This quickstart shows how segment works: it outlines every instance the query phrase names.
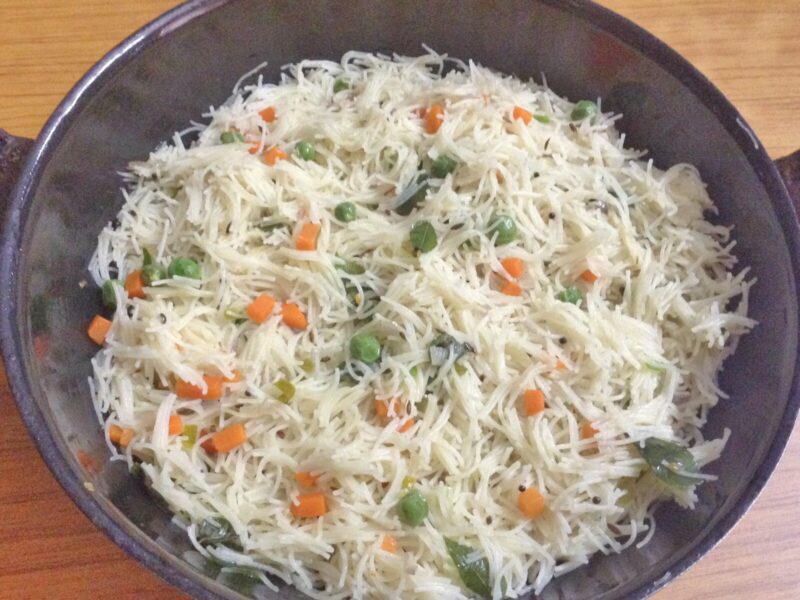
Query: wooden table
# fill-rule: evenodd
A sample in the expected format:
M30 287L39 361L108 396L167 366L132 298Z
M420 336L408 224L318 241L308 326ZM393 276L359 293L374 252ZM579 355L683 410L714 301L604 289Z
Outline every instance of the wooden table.
M129 598L176 599L185 597L129 558L91 525L61 490L41 460L16 411L0 367L0 599ZM800 147L800 0L608 0L606 4L648 29L683 54L716 83L745 116L773 156L780 156ZM168 0L0 0L0 125L15 134L34 137L45 120L74 82L105 52L131 32L176 3ZM782 462L762 497L731 535L694 568L655 597L660 600L769 599L800 598L800 435L796 431Z

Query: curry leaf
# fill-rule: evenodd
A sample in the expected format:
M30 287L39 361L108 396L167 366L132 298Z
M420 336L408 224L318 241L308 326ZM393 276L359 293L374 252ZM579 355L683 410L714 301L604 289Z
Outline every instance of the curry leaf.
M444 539L447 550L457 569L462 583L469 589L483 598L491 598L490 573L488 560L478 551L446 537Z
M432 250L437 244L437 237L436 232L430 222L422 220L415 223L412 227L410 233L410 239L413 246L422 253L426 253Z
M644 441L644 446L640 448L640 453L649 466L654 475L669 485L681 487L687 487L698 483L701 478L691 476L699 471L694 458L688 449L672 442L655 438L649 438Z
M412 181L397 197L393 203L394 211L403 216L409 215L417 206L421 202L425 199L429 186L427 180L427 175L424 173L420 173Z

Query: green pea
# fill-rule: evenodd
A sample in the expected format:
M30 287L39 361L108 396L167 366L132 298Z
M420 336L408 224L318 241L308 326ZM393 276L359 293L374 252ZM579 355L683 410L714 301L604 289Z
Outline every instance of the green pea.
M571 114L571 119L574 121L582 120L588 118L590 119L597 115L597 105L593 102L589 100L581 100L574 107Z
M195 279L201 279L201 270L199 264L194 260L187 258L175 258L170 264L168 268L168 273L169 277L175 277L177 276Z
M313 161L316 155L316 151L314 145L310 142L306 141L302 141L297 143L295 150L297 155L302 159L308 161Z
M412 487L416 484L417 480L412 476L408 476L408 475L403 478L402 483L402 488L404 489L408 489Z
M311 358L307 358L302 361L301 367L303 371L309 374L314 372L315 366L314 362Z
M350 352L352 357L356 360L369 364L376 362L380 358L381 348L380 343L374 336L367 334L357 334L352 337L350 341Z
M441 155L435 159L431 165L430 172L433 177L441 179L454 171L458 164L456 160L446 155Z
M582 295L579 289L571 286L562 291L557 294L557 299L561 301L577 305L581 302Z
M108 308L112 309L116 309L116 299L115 288L121 288L122 286L121 282L117 280L108 280L103 283L101 292L102 294L102 304Z
M507 244L516 239L517 235L517 227L514 221L511 217L504 215L496 215L490 224L489 229L489 235L490 237L496 234L495 245L499 246Z
M534 119L539 122L545 124L546 124L550 123L550 117L547 115L542 115L536 114L538 115L534 115Z
M336 268L348 274L353 275L357 275L364 274L366 271L365 267L359 263L355 261L349 260L345 260L338 264L337 264Z
M410 240L414 248L423 253L427 253L436 247L437 243L437 237L436 232L432 225L426 220L415 222L410 231Z
M155 281L163 280L167 278L167 273L164 268L159 265L149 264L142 268L142 278L145 285L150 286Z
M244 142L245 140L242 134L238 132L234 131L224 131L220 137L220 141L224 144L230 144L238 142Z
M334 83L333 90L335 94L346 90L350 88L350 83L347 79L343 78L337 78Z
M356 219L356 206L351 202L340 202L335 208L334 214L337 220L347 223Z
M412 489L401 498L397 506L398 512L401 520L407 524L413 526L417 526L423 523L429 512L429 507L427 501L418 490Z

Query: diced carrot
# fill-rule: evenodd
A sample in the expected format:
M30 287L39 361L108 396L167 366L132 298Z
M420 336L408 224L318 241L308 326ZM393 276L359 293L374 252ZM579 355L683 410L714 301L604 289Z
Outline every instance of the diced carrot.
M134 437L135 433L133 429L126 428L123 431L119 441L119 445L124 448L128 446Z
M112 325L112 322L99 315L95 315L88 328L87 331L88 336L97 344L102 346Z
M135 435L135 430L128 428L123 428L117 425L111 425L109 428L109 439L114 443L122 447L127 447L127 446Z
M144 283L141 270L137 270L129 274L126 279L124 286L127 293L130 298L145 298Z
M286 153L278 147L273 147L264 152L264 160L268 165L273 166L277 163L278 160L285 160L287 157Z
M413 427L416 421L412 418L407 418L398 428L399 433L404 433Z
M585 269L580 275L580 278L585 281L589 283L594 283L599 277L594 272L589 269Z
M182 419L179 415L171 415L169 419L168 435L172 436L179 435L183 433L184 427Z
M521 512L528 518L535 518L542 514L545 508L545 501L543 495L535 488L528 488L519 493L518 504Z
M392 536L387 534L383 536L381 547L382 550L389 553L394 554L397 552L397 543L396 539Z
M393 398L389 400L375 400L375 411L380 419L387 423L392 419L402 414L402 410L398 398ZM391 411L392 416L389 415Z
M533 416L543 411L545 407L545 397L543 392L538 389L530 389L525 390L523 398L525 411L526 416Z
M263 323L273 312L276 302L275 298L268 294L262 293L247 306L247 316L253 321L259 324Z
M519 278L524 272L524 264L522 260L518 258L513 257L509 257L502 260L501 263L506 272L513 278Z
M261 147L260 142L252 142L249 147L248 150L249 153L254 155L258 153Z
M218 400L222 397L224 380L223 376L218 376L204 375L203 378L206 384L207 390L204 394L200 387L185 381L181 379L177 379L175 386L175 392L178 397L182 399Z
M270 106L259 112L259 115L265 122L270 123L274 122L276 118L276 112L274 106Z
M238 423L227 427L213 434L211 438L211 446L215 452L228 452L242 445L247 441L247 437L244 425Z
M439 129L444 119L445 110L441 105L435 104L428 109L425 116L425 128L428 134L435 134Z
M290 510L293 516L304 518L321 517L327 513L327 505L325 496L320 493L313 493L315 494L299 495L297 499L290 504Z
M120 426L114 424L109 427L109 438L112 443L118 444L121 438L123 430Z
M305 223L298 234L296 240L296 249L298 250L311 251L316 249L316 242L320 231L321 225L317 223Z
M565 370L567 369L567 365L562 361L561 360L557 360L556 365L556 369L561 370Z
M511 296L520 296L522 292L522 288L514 281L507 281L500 290L500 292L506 295Z
M300 485L304 487L313 487L316 483L318 477L317 475L313 475L308 471L304 471L300 472L296 472L295 475L296 482Z
M283 322L290 327L297 330L305 330L308 324L306 316L296 304L286 302L282 304L281 310Z
M203 449L208 453L212 453L216 452L216 451L213 445L213 441L212 437L210 437L204 441L200 444ZM198 435L198 439L206 436L210 431L206 429L201 429Z
M505 182L505 178L501 171L499 170L495 170L495 176L498 182L498 183L502 184Z
M521 119L526 125L529 124L532 118L532 114L528 111L519 106L515 106L513 110L513 119Z
M581 439L589 439L594 437L599 431L593 426L591 422L585 421L581 426L581 432L580 430Z

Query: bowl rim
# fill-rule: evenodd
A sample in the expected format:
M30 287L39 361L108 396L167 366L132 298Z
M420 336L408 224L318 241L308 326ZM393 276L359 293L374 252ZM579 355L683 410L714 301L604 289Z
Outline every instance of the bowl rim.
M19 311L17 272L22 232L27 220L31 192L35 190L44 167L80 108L92 95L92 90L112 78L149 45L188 23L235 0L191 0L161 15L136 31L103 56L74 86L59 104L43 127L26 161L10 199L3 229L3 244L0 256L0 342L9 385L22 418L48 468L67 494L89 520L128 554L169 583L201 600L227 599L242 600L243 596L200 573L162 548L131 523L118 522L84 486L83 479L72 469L44 415L35 402L22 356L23 344L16 317ZM589 0L536 0L590 23L645 55L688 88L715 117L734 139L769 196L783 233L794 274L800 273L800 227L792 200L771 158L737 109L698 69L660 40L628 19ZM800 353L796 353L787 405L771 444L748 484L728 511L704 537L671 564L663 567L654 578L629 593L627 597L636 600L648 597L687 570L724 538L747 511L761 492L780 459L794 427L800 405ZM800 278L795 276L793 283L796 297L800 298Z

